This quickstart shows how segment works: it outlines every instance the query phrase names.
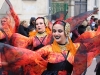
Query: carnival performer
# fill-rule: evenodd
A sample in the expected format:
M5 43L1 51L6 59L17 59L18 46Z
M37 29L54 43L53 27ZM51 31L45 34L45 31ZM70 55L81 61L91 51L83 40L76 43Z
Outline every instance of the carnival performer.
M67 22L67 25L65 22L61 21L56 21L54 24L52 29L54 40L53 44L51 45L46 46L36 51L37 55L38 54L44 59L48 62L47 66L43 63L41 64L44 64L47 69L47 70L42 73L42 75L48 75L46 74L51 75L53 75L51 74L56 75L66 75L71 74L71 73L73 69L73 65L72 64L74 61L74 56L76 52L76 50L72 42L69 37L70 30L70 26ZM33 74L34 73L35 73L34 70L32 71L34 72L30 71L31 73L29 74L32 75L33 75ZM36 72L37 74L34 74L35 75L40 75L40 72L39 74ZM32 69L34 69L34 68L32 68L32 64L31 66L30 64L31 68ZM24 67L26 68L30 66L28 66ZM38 70L38 71L42 72L39 70ZM20 65L22 65L21 63ZM39 67L38 69L40 69ZM10 62L10 59L9 60ZM35 66L34 64L33 67L34 65Z
M53 36L54 40L53 44L48 46L48 49L50 49L46 52L46 51L44 52L48 53L50 54L47 54L49 58L48 57L47 61L48 59L47 70L46 70L41 74L44 75L71 75L73 69L73 65L72 65L74 61L74 56L76 52L76 50L74 46L74 45L70 39L69 35L70 33L70 26L67 22L67 24L63 21L57 20L59 21L57 21L53 24L52 31Z
M44 17L38 17L35 22L36 23L35 27L36 29L37 30L32 32L30 37L26 37L17 33L14 33L11 38L11 45L16 46L14 47L28 48L32 50L37 50L42 47L44 46L52 43L53 39L51 30L49 30L48 26L46 26L45 22Z
M25 60L27 60L28 57L31 56L29 57L33 59L31 60L35 59L36 60L35 62L45 67L46 68L48 69L41 74L44 75L66 75L71 74L71 73L73 69L73 65L72 65L74 61L74 56L76 52L76 50L72 42L69 37L70 30L70 26L67 22L67 25L65 22L61 21L56 21L53 26L52 28L52 32L54 39L54 40L53 44L46 46L36 51L37 55L38 58L38 53L45 61L46 59L46 63L43 62L44 63L40 63L43 60L40 60L40 62L38 60L39 59L32 57L36 54L32 54L33 52L29 50L27 50L27 52L20 50L23 52L27 53L31 52L31 54L29 54L29 56L26 56L25 57L26 59ZM28 64L30 63L30 66L25 67L28 68L28 69L30 73L30 75L41 75L40 72L42 71L39 71L40 69L39 67L35 69L34 67L37 65L31 65L35 63L31 63L29 61L26 62L29 62ZM11 60L11 64L12 63L18 58L14 57L16 59L12 60L12 59L13 58L9 59L9 63ZM24 61L24 60L23 60L23 64L21 63L20 58L19 61L20 62L19 65L23 65L24 63L25 66ZM35 72L33 72L37 70L39 73ZM15 56L17 52L16 51L15 49ZM19 56L20 56L19 52L18 55ZM23 57L22 60L23 59L24 59ZM23 56L23 53L22 54ZM8 62L7 63L8 65ZM48 65L47 63L48 62ZM17 64L18 66L18 63ZM46 65L47 64L47 67Z
M32 51L27 49L20 48L11 46L7 44L0 43L1 62L1 67L2 67L7 70L15 71L16 73L16 69L20 66L24 65L28 65L24 71L23 70L24 74L22 75L28 75L26 74L33 75L72 75L70 74L77 75L81 75L87 67L87 64L90 65L90 63L95 56L100 53L100 51L97 49L100 49L99 45L100 43L100 41L95 40L99 38L100 38L100 35L92 39L85 40L89 42L87 43L81 44L73 44L69 37L70 30L70 26L69 24L59 20L54 23L52 27L52 32L54 40L52 44L50 45L45 46L36 51ZM88 62L87 60L88 58ZM72 72L73 70L73 74ZM96 44L93 44L94 43Z
M9 1L10 0L5 0L8 5L10 9L11 16L12 16L15 22L14 29L12 23L8 21L10 21L9 18L6 17L6 16L1 19L1 28L4 30L10 40L10 36L11 37L13 33L17 32L17 29L19 24L19 20L18 16L15 12L12 6ZM2 39L2 35L1 38L0 39Z
M35 28L36 26L36 31L34 36L32 38L32 42L31 42L33 46L33 50L37 50L42 47L44 46L52 43L53 39L51 31L49 30L44 18L45 17L38 17L35 21L36 23Z
M36 27L36 20L39 19L43 19L43 21L45 25L45 31L46 29L47 33L51 33L52 25L52 23L45 17L37 17L35 20L35 25L34 26L36 31L30 32L29 33L30 38L31 36L35 36L37 32Z
M31 45L31 47L33 46L33 50L35 50L34 47L36 47L37 45L40 45L41 43L39 42L39 44L37 44L38 43L38 40L34 42L33 42L34 38L30 38L30 43L29 40L26 40L27 38L24 39L24 37L21 36L20 38L20 35L15 33L15 34L14 33L12 39L15 39L13 40L13 44L10 44L17 47L27 48L28 45ZM90 14L92 14L94 11L85 12L86 13L80 14L73 18L71 18L67 20L65 22L67 22L68 21L68 23L70 23L71 26L71 32L78 24L80 24L85 18L87 18ZM47 29L45 30L46 31L46 34L50 34L52 29L52 23L50 22L48 23L48 21L45 18L43 20L45 25L46 25L46 28L45 29ZM38 35L39 36L38 34L39 34L37 28L36 31L33 31L33 32L29 32L29 35L30 37L33 37ZM46 44L42 44L42 45L47 45L47 41ZM22 46L21 44L24 44L25 43L25 45ZM44 43L47 39L44 40L44 42L43 42ZM78 22L77 22L77 19L78 19ZM32 42L33 42L33 45L32 45ZM80 15L82 15L81 17ZM80 20L80 18L82 19ZM41 34L42 36L44 36ZM36 20L37 21L38 19ZM87 15L87 14L89 14ZM86 16L84 17L84 16ZM22 41L22 40L24 40ZM42 31L43 32L43 31ZM44 34L44 33L43 33ZM40 39L39 39L40 40ZM48 39L49 40L49 39ZM21 41L21 42L20 41ZM49 42L49 41L48 41ZM19 44L18 44L19 43ZM20 45L19 45L20 44Z

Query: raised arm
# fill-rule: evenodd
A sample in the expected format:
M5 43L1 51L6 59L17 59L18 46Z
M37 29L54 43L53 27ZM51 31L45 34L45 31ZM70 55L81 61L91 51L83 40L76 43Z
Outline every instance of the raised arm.
M5 0L9 7L10 8L10 12L15 22L14 32L17 32L18 29L17 29L20 23L20 20L18 16L15 12L12 5L9 0Z

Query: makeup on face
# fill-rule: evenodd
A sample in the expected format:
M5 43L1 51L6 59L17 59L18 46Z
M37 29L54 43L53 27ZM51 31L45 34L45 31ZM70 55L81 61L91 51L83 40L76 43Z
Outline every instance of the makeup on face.
M0 21L3 22L7 22L4 20Z
M53 27L52 31L54 39L59 43L61 44L65 44L66 40L65 31L64 30L64 26L63 26L59 24L55 24Z
M44 23L41 22L39 23L36 23L36 25L38 25L41 24L40 25Z
M45 32L45 24L43 19L40 18L36 20L36 27L37 31L41 33L41 32Z

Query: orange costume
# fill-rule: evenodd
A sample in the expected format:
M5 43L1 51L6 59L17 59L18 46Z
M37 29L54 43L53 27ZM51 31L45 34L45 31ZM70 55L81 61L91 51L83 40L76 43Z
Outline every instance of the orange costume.
M5 56L5 58L8 60L6 60L3 58L1 58L1 62L5 61L8 62L8 66L10 66L14 69L10 69L13 71L17 69L21 65L25 66L25 67L24 71L24 75L27 75L27 73L30 75L41 75L41 74L45 75L45 73L49 73L49 71L52 71L53 75L55 73L57 74L55 75L65 75L69 73L70 75L73 69L73 65L72 65L74 61L74 57L76 52L75 48L71 41L71 39L68 44L64 45L64 47L61 47L62 45L61 46L59 45L54 41L52 45L48 45L36 51L36 52L25 49L24 49L10 46L6 44L2 44L4 45L1 44L1 46L3 47L0 48L2 52L2 48L4 48L4 52L5 53L1 52L2 57ZM5 69L7 70L11 70L7 67ZM47 71L43 71L45 70L47 69ZM55 68L52 67L55 66ZM54 73L53 70L55 71ZM67 65L66 63L67 61ZM24 65L28 65L26 66Z
M37 50L42 47L46 45L51 44L53 42L53 38L51 33L50 33L45 32L41 34L37 33L34 37L31 37L30 41L32 45L32 50Z
M46 45L51 44L53 40L52 33L51 32L47 33L49 32L45 32L41 34L40 34L36 32L35 31L35 35L30 37L27 37L17 33L14 33L11 38L11 42L10 40L11 45L16 46L14 47L28 48L33 50L37 50L42 47Z
M15 23L14 28L12 24L11 26L12 23L9 22L8 24L4 25L3 24L1 28L4 30L10 40L10 36L11 37L13 33L17 32L17 29L19 25L19 21L20 23L18 15L16 14L13 8L9 2L9 0L6 0L6 1L9 6L11 15L13 18ZM2 39L2 36L0 36L0 39ZM13 24L14 24L14 23L13 22Z
M1 61L1 65L0 65L3 69L7 71L11 71L17 74L13 74L15 75L21 75L16 73L18 72L18 71L21 66L23 66L25 67L24 70L21 70L22 73L23 71L22 75L71 75L73 70L73 75L81 75L86 69L91 63L90 63L94 57L100 53L99 48L100 41L95 40L98 39L99 39L100 35L98 35L98 36L92 39L88 39L86 43L75 44L75 47L74 45L70 39L69 38L67 44L59 44L55 41L54 40L53 44L49 45L46 46L41 48L39 47L40 49L36 51L32 51L27 49L16 47L11 46L7 44L0 43L0 51L1 55L0 57ZM33 38L38 40L36 40L37 44L36 42L35 44L35 40L33 41L34 45L38 46L38 42L40 45L41 43L37 38ZM88 57L89 54L92 57ZM88 58L88 62L87 60ZM38 36L39 38L39 35ZM42 39L43 41L43 38ZM42 45L43 47L43 44ZM87 65L88 63L88 66ZM7 66L4 66L5 65Z
M87 39L88 43L79 44L75 44L75 47L73 44L70 39L69 42L65 45L63 45L57 44L54 40L53 44L45 46L40 49L36 51L35 52L30 50L16 47L11 46L6 44L0 43L1 62L1 65L4 63L2 62L7 62L8 66L6 66L0 66L4 68L4 70L10 71L10 70L15 72L16 74L16 68L17 70L20 66L24 66L26 67L25 68L23 72L24 74L22 75L28 75L26 74L33 75L53 75L51 74L60 75L66 75L71 74L72 70L73 71L73 75L79 75L83 73L86 68L90 65L93 58L100 53L99 48L100 41L95 40L100 38L100 35L99 35L94 38L88 40ZM88 58L88 62L87 60ZM26 66L24 65L28 65ZM53 67L54 66L56 67Z
M30 39L29 38L18 33L14 33L14 35L13 33L10 39L10 44L13 46L23 48L28 48L28 47L30 43Z

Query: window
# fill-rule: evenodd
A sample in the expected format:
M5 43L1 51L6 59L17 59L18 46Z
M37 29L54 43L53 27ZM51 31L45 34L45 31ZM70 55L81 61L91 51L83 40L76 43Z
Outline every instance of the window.
M74 15L78 15L79 14L87 11L87 0L75 0L75 7L74 12L75 10Z
M94 5L96 8L97 6L97 0L95 0Z
M22 0L25 1L37 1L35 0Z
M52 0L52 2L64 1L65 0Z

